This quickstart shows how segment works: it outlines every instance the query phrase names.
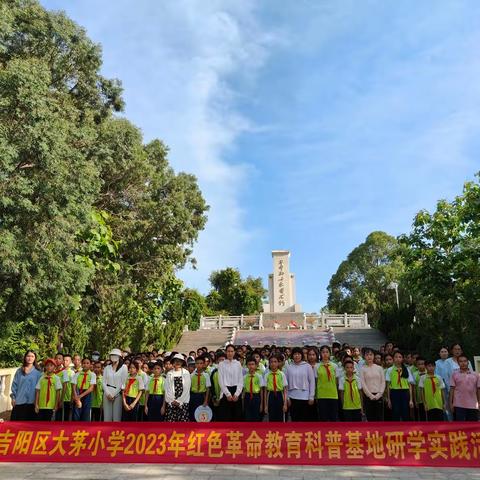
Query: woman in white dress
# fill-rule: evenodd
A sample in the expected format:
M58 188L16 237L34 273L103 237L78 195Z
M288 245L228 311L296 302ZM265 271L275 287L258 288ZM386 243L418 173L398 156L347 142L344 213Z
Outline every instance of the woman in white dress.
M120 422L122 417L122 385L124 385L128 376L128 368L123 364L122 353L119 349L114 349L110 352L109 356L111 363L104 368L103 377L103 386L104 396L103 401L104 421L109 422Z

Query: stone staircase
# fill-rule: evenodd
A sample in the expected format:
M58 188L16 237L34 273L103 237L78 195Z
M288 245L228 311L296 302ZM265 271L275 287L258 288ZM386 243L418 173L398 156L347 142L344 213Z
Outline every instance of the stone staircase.
M192 350L196 351L200 347L204 346L211 350L215 350L219 348L223 348L227 342L231 339L233 328L224 328L222 329L214 329L210 330L208 329L184 332L179 342L172 350L187 354Z
M367 347L371 347L377 349L388 340L383 333L376 329L372 328L350 328L334 327L333 330L336 340L341 343L347 343L352 346Z

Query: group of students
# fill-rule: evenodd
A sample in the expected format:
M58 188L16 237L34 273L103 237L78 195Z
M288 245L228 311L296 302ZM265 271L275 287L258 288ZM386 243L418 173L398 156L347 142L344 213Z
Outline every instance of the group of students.
M111 350L107 360L101 361L99 352L93 352L91 358L59 353L53 358L46 359L39 370L35 351L26 352L22 367L16 372L12 386L12 420L101 421L155 421L178 422L195 421L198 407L211 407L214 421L410 421L441 421L446 420L479 421L480 377L472 368L460 345L440 349L440 359L427 360L415 353L404 354L389 341L377 351L367 347L362 349L335 342L332 346L294 348L270 346L254 349L247 345L238 346L228 345L223 350L211 351L203 347L186 355L176 352L150 352L133 355L118 349Z

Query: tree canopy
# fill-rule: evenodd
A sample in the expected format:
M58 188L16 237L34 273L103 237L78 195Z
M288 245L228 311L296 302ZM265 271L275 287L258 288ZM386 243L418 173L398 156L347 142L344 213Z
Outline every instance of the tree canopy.
M0 313L3 328L0 334L0 361L10 362L28 345L50 353L61 344L68 349L83 351L88 348L107 349L114 345L145 347L159 337L165 343L173 342L186 323L199 321L195 297L175 276L176 270L192 261L192 246L206 222L207 207L194 176L186 173L175 173L168 163L168 148L158 139L144 145L141 131L126 119L113 115L123 109L121 82L101 76L101 48L87 37L85 31L62 13L45 11L35 0L6 0L0 4Z
M411 232L396 239L382 232L375 232L369 235L364 243L353 250L332 277L329 286L328 308L334 311L367 311L374 323L392 339L409 348L417 348L424 352L434 353L442 344L460 342L468 353L477 352L480 348L480 183L478 173L476 180L465 183L463 193L452 201L440 200L433 213L423 210L415 216ZM386 288L391 281L398 282L400 295L400 308L396 307L393 293Z

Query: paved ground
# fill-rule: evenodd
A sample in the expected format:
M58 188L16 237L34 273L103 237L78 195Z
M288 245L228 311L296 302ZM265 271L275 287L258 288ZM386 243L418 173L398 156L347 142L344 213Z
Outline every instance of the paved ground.
M71 479L98 480L130 479L141 480L145 479L166 480L247 480L251 479L260 480L370 480L376 479L403 480L409 479L418 480L480 480L480 468L465 469L368 467L314 467L257 465L245 466L212 465L130 464L79 464L53 463L49 464L35 463L0 463L0 480L21 480L25 479L44 480L67 480Z

